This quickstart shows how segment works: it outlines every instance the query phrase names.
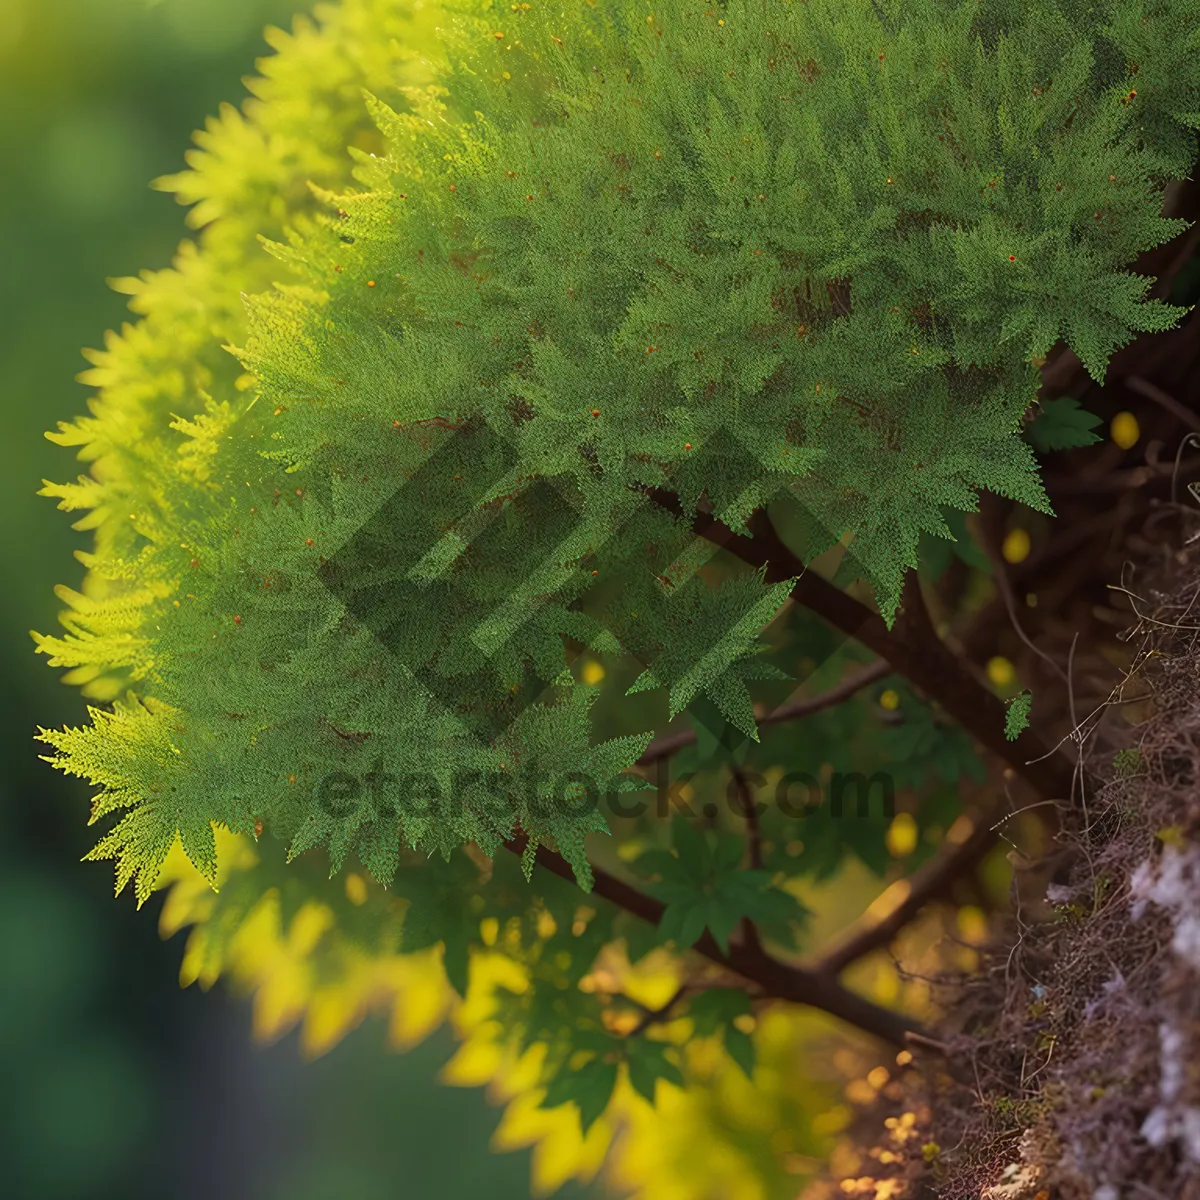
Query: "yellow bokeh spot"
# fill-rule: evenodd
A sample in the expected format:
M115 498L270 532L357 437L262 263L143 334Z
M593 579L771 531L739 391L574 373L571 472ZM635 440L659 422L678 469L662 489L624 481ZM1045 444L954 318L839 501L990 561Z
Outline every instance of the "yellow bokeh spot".
M911 854L917 845L919 833L917 823L911 813L900 812L892 821L887 834L887 844L890 854L898 858Z
M480 931L481 939L486 946L490 947L495 945L499 931L499 922L497 918L493 917L486 917L480 923Z
M959 931L964 941L973 944L980 944L986 939L988 932L988 921L985 913L978 907L971 905L966 905L959 909L956 920Z
M898 693L893 689L888 689L883 692L879 698L880 705L886 710L891 711L895 711L899 706L900 699Z
M1014 528L1005 537L1002 548L1002 554L1006 562L1013 564L1020 563L1028 557L1031 547L1031 540L1027 531L1020 528Z
M603 667L598 661L589 660L584 663L581 672L581 681L588 686L596 686L604 679L606 673Z
M853 1116L852 1110L845 1105L837 1105L832 1109L813 1118L811 1125L812 1130L819 1135L837 1134L843 1131L849 1124Z
M1129 449L1136 444L1140 437L1140 428L1136 417L1128 411L1117 413L1110 424L1110 436L1112 441L1123 450Z
M633 1010L625 1010L615 1011L610 1007L601 1013L601 1022L607 1030L621 1036L628 1036L639 1026L641 1019L640 1014Z
M345 893L349 901L356 906L362 906L368 899L368 892L366 882L360 875L353 873L347 876L345 882Z
M994 656L987 662L986 671L988 678L993 685L999 687L1006 687L1015 680L1015 669L1011 661L1001 656Z
M889 965L879 964L875 970L875 976L869 988L871 998L881 1005L892 1006L900 997L900 980L894 968Z

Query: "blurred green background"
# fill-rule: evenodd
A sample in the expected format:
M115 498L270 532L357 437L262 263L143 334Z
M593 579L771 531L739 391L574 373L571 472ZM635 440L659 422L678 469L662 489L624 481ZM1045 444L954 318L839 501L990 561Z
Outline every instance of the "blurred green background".
M62 482L80 472L68 453L41 435L84 410L88 392L73 377L87 366L79 353L129 316L105 280L167 265L184 231L182 208L148 181L179 169L192 133L223 99L240 104L267 23L287 26L304 4L278 0L0 0L0 229L4 230L0 277L0 571L0 660L4 681L0 719L0 1080L0 1195L21 1200L221 1197L225 1200L431 1200L483 1194L495 1200L529 1195L529 1153L490 1155L486 1145L500 1115L478 1091L440 1087L433 1078L454 1047L446 1030L407 1056L386 1052L382 1026L368 1024L315 1064L300 1062L294 1036L266 1049L249 1040L249 1008L216 989L206 995L176 984L184 934L164 944L157 935L158 898L137 915L131 895L112 900L112 864L78 861L94 840L85 824L89 789L39 761L34 727L81 723L85 704L34 654L29 629L51 632L56 623L55 582L78 588L84 571L71 552L87 543L50 500L35 496L43 478Z

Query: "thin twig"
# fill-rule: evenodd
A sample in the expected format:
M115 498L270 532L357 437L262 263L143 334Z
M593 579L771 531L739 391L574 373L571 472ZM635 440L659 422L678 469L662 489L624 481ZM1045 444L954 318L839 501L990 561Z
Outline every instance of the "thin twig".
M949 1056L950 1048L946 1043L910 1030L905 1037L909 1044L934 1051L945 1056Z
M1161 463L1154 466L1145 465L1124 470L1108 472L1096 479L1067 476L1048 476L1045 481L1047 489L1057 495L1083 495L1139 488L1153 480L1163 478L1172 473L1172 464ZM1198 465L1193 463L1187 469L1188 473L1194 472ZM1189 438L1197 435L1188 434Z
M727 953L723 952L707 929L692 949L720 966L757 985L767 997L810 1006L835 1016L880 1039L903 1048L910 1031L923 1032L920 1023L903 1014L882 1007L843 986L834 976L783 962L768 955L759 947L731 942ZM602 869L593 867L593 892L643 920L658 925L666 905ZM560 854L539 845L534 861L565 880L575 883L574 869ZM518 832L504 842L506 849L519 856L524 854L528 836Z
M1035 654L1049 664L1064 682L1069 682L1067 675L1053 658L1035 645L1025 632L1017 616L1014 598L1007 574L1002 554L998 553L988 530L985 526L981 531L984 551L991 564L998 588L1008 613L1011 625L1023 643Z
M747 780L740 767L734 766L732 772L738 794L740 806L747 823L747 844L750 869L761 869L763 865L762 836L758 816L758 809Z
M751 536L738 534L709 514L698 512L692 520L693 531L753 566L763 568L766 582L793 581L791 598L876 653L954 717L980 743L1015 770L1042 796L1071 796L1075 764L1064 758L1052 762L1037 734L1028 726L1014 742L1006 740L1004 705L935 634L917 591L910 586L894 627L889 630L881 616L804 565L782 540L764 510L758 510L747 522ZM653 491L649 498L669 511L682 515L680 500L671 493Z
M1171 501L1173 505L1177 500L1177 485L1181 458L1184 449L1190 445L1200 445L1200 436L1190 433L1181 440L1174 461L1171 479Z
M894 668L887 661L878 660L818 696L787 701L757 721L760 728L806 717L842 703L864 688L894 672ZM637 766L647 766L671 756L697 741L697 736L693 728L655 739L637 761Z
M1137 375L1128 375L1122 381L1126 387L1157 403L1183 423L1200 434L1200 418L1162 389Z
M953 846L919 868L908 880L908 892L896 906L882 918L873 918L866 914L853 924L834 947L826 951L815 964L814 970L839 974L848 966L874 950L887 945L928 904L947 895L952 884L977 864L996 842L999 822L992 824L999 809L998 805L996 810L980 818L965 840Z
M630 1038L635 1037L641 1034L652 1025L666 1019L673 1008L694 986L684 983L679 986L674 994L661 1006L655 1009L645 1009L638 1023L626 1036Z

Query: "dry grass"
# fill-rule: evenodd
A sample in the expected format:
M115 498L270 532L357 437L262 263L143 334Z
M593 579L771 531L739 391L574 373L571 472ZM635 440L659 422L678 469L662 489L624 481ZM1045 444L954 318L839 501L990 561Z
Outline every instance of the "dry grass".
M1129 587L1137 623L1126 633L1136 664L1121 694L1148 696L1143 723L1126 726L1125 749L1090 752L1088 767L1103 782L1095 794L1061 809L1056 871L1041 903L1020 905L985 951L980 973L939 978L934 988L948 1017L943 1029L948 1055L920 1053L903 1106L922 1117L902 1153L890 1156L888 1196L945 1200L1200 1200L1200 518L1189 517L1190 538L1142 587Z
M924 1076L932 1115L930 1137L940 1148L925 1184L939 1200L1199 1200L1200 1190L1200 936L1194 939L1189 921L1200 917L1200 548L1194 543L1181 548L1166 572L1132 599L1139 620L1126 636L1139 652L1130 685L1149 691L1149 718L1129 732L1130 747L1089 764L1104 782L1098 793L1064 811L1058 840L1066 853L1036 921L1018 910L975 978L940 981L946 1011L957 1015L946 1069Z

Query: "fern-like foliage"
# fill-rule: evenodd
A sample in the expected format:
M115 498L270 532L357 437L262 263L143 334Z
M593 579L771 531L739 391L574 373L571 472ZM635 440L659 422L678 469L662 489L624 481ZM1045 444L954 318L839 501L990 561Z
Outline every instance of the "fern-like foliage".
M1166 19L1150 5L889 4L839 0L737 0L705 12L667 0L651 15L620 0L552 7L451 4L438 20L439 81L420 88L399 0L356 0L299 29L285 72L267 74L254 123L226 109L186 174L169 182L212 236L134 289L147 318L97 357L95 414L52 435L95 464L93 479L46 489L98 531L87 596L73 598L66 637L34 636L100 700L133 693L81 730L42 731L58 765L99 785L96 813L131 810L97 847L145 899L177 834L198 868L212 874L211 822L245 834L267 827L294 855L324 845L336 872L351 852L388 883L406 850L427 854L474 842L489 854L516 832L560 850L588 886L584 836L607 828L593 797L645 786L628 772L663 721L707 705L755 740L751 684L777 677L762 631L785 613L792 582L734 570L691 532L701 512L740 532L756 510L791 506L810 521L804 561L852 538L851 572L868 582L889 625L922 534L952 538L944 511L973 512L984 488L1049 511L1022 423L1039 381L1033 362L1064 336L1098 380L1111 353L1138 331L1168 329L1185 310L1143 300L1150 283L1120 269L1184 225L1158 216L1159 188L1191 168L1198 74L1192 43L1153 40ZM598 738L593 693L567 669L581 648L638 662L628 694L657 693L662 705L621 735ZM245 239L256 225L272 257L247 258ZM202 323L184 316L195 296L214 297ZM336 166L342 143L353 161L352 182Z
M311 189L346 181L347 145L380 151L383 143L361 100L367 86L401 106L405 88L427 84L438 75L437 7L387 0L346 0L318 5L313 18L298 17L291 33L270 27L265 37L274 54L259 60L260 75L246 81L253 95L240 111L227 103L197 136L186 170L154 182L191 208L186 217L197 238L182 242L172 267L111 281L140 319L106 336L104 349L84 351L92 366L78 378L97 389L88 415L62 424L46 437L76 451L91 473L66 484L47 483L41 494L57 498L62 510L83 513L74 528L95 531L95 554L85 558L89 599L114 599L136 621L148 561L138 553L166 542L177 545L194 506L224 483L216 448L231 435L254 395L252 379L223 347L244 340L247 322L242 295L268 288L277 274L275 261L263 253L257 238L312 228L323 208ZM57 665L73 664L65 681L82 685L86 696L108 702L142 676L121 655L93 641L90 655L76 646Z

